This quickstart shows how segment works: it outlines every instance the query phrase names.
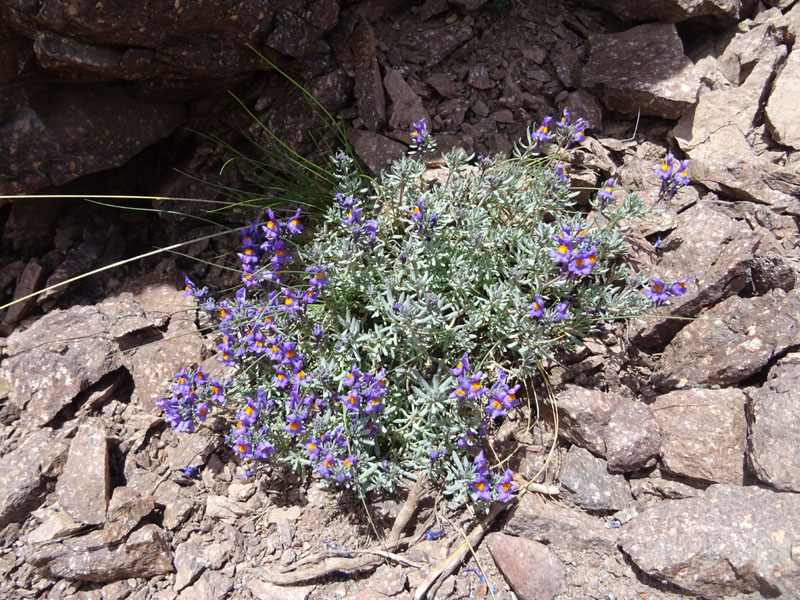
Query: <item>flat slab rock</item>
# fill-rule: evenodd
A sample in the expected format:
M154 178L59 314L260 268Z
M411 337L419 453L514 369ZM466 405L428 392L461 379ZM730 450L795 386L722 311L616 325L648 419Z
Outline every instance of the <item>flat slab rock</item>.
M751 298L731 297L701 315L699 319L684 327L666 347L650 382L658 389L665 390L700 385L730 385L744 380L757 373L777 355L791 347L800 345L800 290L794 289L788 293L776 288L764 296Z
M760 388L745 391L750 398L750 442L748 450L748 464L752 472L762 481L778 490L800 492L800 418L800 393L800 354L794 353L788 355L773 366L770 370L767 382Z
M675 391L661 396L650 406L662 433L661 462L663 470L671 474L704 481L741 485L744 477L744 459L747 442L747 425L745 417L746 398L743 392L734 388L717 390L697 389Z
M83 536L67 540L61 543L46 546L31 556L28 561L46 577L85 581L106 582L137 577L151 577L168 573L174 571L172 554L167 536L160 528L152 524L148 524L130 534L125 543L105 544L102 531L95 531Z
M760 593L767 597L796 597L800 592L800 494L774 492L756 487L713 485L697 497L660 503L640 514L623 527L620 539L621 548L640 569L652 577L704 598L719 598L740 593Z
M507 580L520 600L550 600L567 590L566 576L564 565L544 544L531 540L499 533L492 533L487 538L487 545L496 564Z
M675 119L691 107L696 99L700 81L691 60L684 55L682 43L673 24L652 23L638 26L620 33L589 36L590 55L583 69L582 86L594 90L609 109L634 115L641 110L641 114Z
M604 436L605 428L615 410L624 400L620 397L597 390L590 389L568 384L558 391L556 396L559 425L558 433L560 437L597 455L606 456L606 451Z

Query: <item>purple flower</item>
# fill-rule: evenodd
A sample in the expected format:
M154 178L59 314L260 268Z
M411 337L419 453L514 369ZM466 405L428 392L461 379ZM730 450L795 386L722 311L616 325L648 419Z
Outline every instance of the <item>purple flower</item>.
M325 330L318 324L315 324L312 331L312 335L315 340L317 349L321 343L322 339L325 334Z
M432 463L436 462L439 458L447 454L447 449L442 449L434 448L429 452L429 456Z
M613 189L615 182L614 178L609 178L603 185L602 189L597 194L601 201L601 208L604 208L607 202L614 200Z
M346 208L348 209L354 206L357 202L356 198L349 196L345 197L342 193L337 193L335 197L338 203L342 208Z
M348 410L355 413L360 413L360 399L357 393L354 391L349 394L345 395L340 395L340 399Z
M556 305L552 318L553 325L567 318L568 317L567 310L569 305L569 301L563 301Z
M279 310L291 315L295 315L302 312L302 305L300 300L296 294L291 290L287 288L283 289L284 297L283 304L279 306Z
M269 457L275 450L274 446L269 442L265 440L258 443L252 457L263 460L267 460Z
M672 176L673 172L673 165L674 157L672 153L668 153L665 159L664 163L654 168L654 171L658 178L663 181L667 181Z
M310 266L304 270L312 275L309 280L309 286L320 288L320 289L329 284L329 280L326 278L325 273L327 271L327 267L315 266Z
M561 119L556 123L557 127L564 128L568 127L571 123L571 117L568 109L564 108L563 111L563 115Z
M195 474L196 475L198 470L197 467L191 466L190 465L183 468L183 472L184 476L188 478L192 478Z
M534 301L530 308L529 317L538 319L542 317L544 313L543 302L540 296L537 293L534 297Z
M458 388L452 392L449 396L449 398L456 399L460 402L468 396L470 389L470 383L468 379L463 375L461 375L457 378Z
M516 488L511 482L514 472L509 469L505 471L502 479L496 486L496 491L498 495L498 501L505 502L512 498L512 495Z
M239 423L240 423L247 427L254 425L258 418L259 412L256 405L250 397L246 397L247 404L244 409L237 412L237 416Z
M581 143L585 138L585 130L590 127L590 122L584 119L580 118L574 123L575 132L571 141Z
M421 198L416 204L412 211L412 221L418 222L422 220L424 216L423 205L424 199Z
M460 437L457 441L457 446L462 447L470 447L476 443L476 433L471 429L467 429L463 436Z
M571 258L574 245L572 239L568 237L558 236L556 241L561 242L556 250L550 250L549 254L555 263L560 263L565 266L568 265Z
M332 469L335 467L337 460L332 454L328 453L323 460L323 462L318 466L316 470L323 478L327 479L331 477L332 473Z
M243 437L236 438L233 448L234 452L242 458L252 458L252 445L249 440Z
M484 388L483 388L480 382L482 378L483 372L479 371L471 377L467 391L467 397L470 399L475 399L479 398L484 395L488 391Z
M287 416L287 424L282 427L283 430L291 434L292 438L293 438L300 434L305 433L301 419L297 415L293 413Z
M536 129L535 133L532 134L531 139L536 141L535 151L539 149L543 143L551 141L553 136L549 132L549 127L552 121L552 116L546 116L542 121L541 125Z
M452 375L457 377L463 375L469 371L470 367L468 353L464 353L455 368L450 369Z
M676 281L670 287L668 291L670 295L675 296L682 296L686 294L686 284L690 278L685 279Z
M299 219L302 209L298 208L294 216L287 222L286 226L288 231L292 234L300 234L303 230L303 226L300 222Z
M289 379L288 374L281 369L276 368L277 372L273 379L273 382L276 388L280 389L284 389L288 387L289 383Z
M415 123L412 123L414 130L411 134L411 140L415 147L419 147L422 143L429 135L426 121L424 118L419 121Z
M318 459L320 452L320 446L321 442L320 438L316 437L312 437L306 444L305 446L308 452L309 458L310 460L315 461Z
M355 363L350 370L345 376L342 383L347 387L351 387L357 384L360 378L360 371Z
M689 159L680 161L679 168L680 169L676 169L675 181L677 185L682 186L688 185L690 182L688 175Z
M261 333L257 328L252 334L249 341L248 345L250 350L256 354L262 354L266 352L266 343L265 339Z
M482 475L478 475L474 480L469 483L470 487L475 493L477 498L487 501L491 501L491 487L486 478Z
M659 306L668 300L669 295L665 287L665 283L661 280L657 278L651 278L651 286L647 289L643 291L644 295L649 298L655 306Z
M568 182L569 178L566 172L566 167L562 164L558 164L555 169L555 173L558 178L563 182Z
M569 272L577 277L590 274L594 267L597 259L597 248L593 245L590 249L580 252L573 256L568 267Z
M343 224L348 225L352 225L360 223L361 219L362 209L353 207L349 211L346 217L342 221Z
M211 389L211 400L217 402L221 404L225 404L225 392L223 384L216 380L212 378L208 381Z
M369 242L371 243L375 241L378 228L378 221L374 219L370 219L365 222L362 228L361 232L367 236Z
M268 220L266 224L261 227L267 240L273 240L279 237L280 231L280 225L274 214L271 209L267 209L266 212L268 216Z

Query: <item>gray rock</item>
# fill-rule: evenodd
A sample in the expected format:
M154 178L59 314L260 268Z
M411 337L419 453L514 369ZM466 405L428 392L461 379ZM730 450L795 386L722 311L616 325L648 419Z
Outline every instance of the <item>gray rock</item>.
M665 581L692 594L706 598L720 598L740 593L759 593L767 597L791 597L800 593L800 565L797 561L797 548L800 537L800 494L778 493L755 487L713 485L699 497L661 503L645 511L623 527L620 540L622 549L641 570L660 581Z
M28 534L27 540L29 544L38 544L64 536L70 535L79 531L85 526L75 521L65 512L61 511L57 511L47 518L35 529Z
M206 500L206 508L205 513L206 517L220 519L232 520L249 513L250 509L245 503L237 502L225 496L209 495Z
M168 573L173 571L173 559L168 540L163 531L155 525L149 524L133 532L124 543L106 544L102 539L102 531L96 531L80 537L70 539L58 544L51 544L34 553L29 559L30 564L37 568L45 577L84 581L107 582L136 577L143 577L147 578Z
M220 600L228 596L233 587L233 582L231 578L222 573L214 571L205 571L193 585L183 590L178 596L178 600Z
M110 489L109 463L106 432L102 420L97 418L89 418L79 428L71 444L65 468L58 480L56 490L60 506L76 521L89 525L99 524L105 521Z
M464 22L459 21L445 26L415 32L413 36L403 39L404 46L402 53L405 60L417 64L423 64L428 67L432 67L438 64L474 35L472 28Z
M565 458L559 475L559 479L566 499L588 511L612 513L631 506L633 502L629 485L622 474L615 475L608 473L606 460L594 457L589 451L574 445L568 452Z
M306 600L315 588L313 585L303 586L279 586L257 578L252 578L247 581L247 588L257 600Z
M375 51L375 39L373 31L368 21L361 16L348 40L348 47L352 50L355 82L354 91L359 116L369 131L376 131L386 123L386 107L385 98Z
M372 173L377 174L389 165L391 161L403 155L409 147L382 135L366 131L358 131L354 130L348 132L348 138L353 145L353 149L358 157Z
M487 538L486 542L496 564L520 600L551 600L559 594L567 591L566 573L562 563L545 545L535 541L499 533L492 533Z
M115 487L108 505L106 521L103 528L103 539L107 542L116 542L122 540L138 525L142 518L148 515L154 510L155 504L152 496L143 496L139 491L123 486Z
M613 413L622 400L618 397L599 391L568 384L556 395L559 422L558 429L559 436L576 445L589 450L597 455L606 456L606 451L604 437L604 431Z
M24 297L28 296L41 289L47 275L46 268L33 258L24 266L16 283L12 300L20 302L9 307L2 322L2 330L5 332L9 331L11 326L15 324L33 312L36 306L36 296L22 300ZM4 270L10 268L4 266Z
M175 557L174 562L176 573L174 588L176 592L179 592L191 584L194 583L206 567L205 561L203 560L201 547L193 541L188 541L178 545L175 549Z
M609 421L604 430L604 440L609 472L632 472L651 465L659 454L661 445L661 431L650 407L640 402L623 402L612 414Z
M799 184L795 174L778 166L784 154L767 150L759 141L764 126L759 124L767 89L776 67L786 54L786 48L782 43L782 35L772 23L765 23L736 35L729 44L737 49L727 54L723 52L719 60L727 70L725 77L734 81L734 85L729 84L702 95L695 106L684 114L672 132L681 149L690 157L689 175L692 180L701 183L709 189L736 198L769 205L776 211L800 216L800 202L793 192Z
M504 533L527 538L544 543L552 547L577 552L592 552L600 554L614 553L617 542L617 532L605 527L602 520L563 506L550 502L543 502L533 494L527 494L519 499L519 504L503 529Z
M45 315L34 323L29 329L12 333L8 339L8 356L3 365L3 376L10 381L9 401L22 409L21 422L28 425L40 426L48 422L79 393L119 366L118 347L108 333L110 323L108 317L95 306L77 306L64 311L54 311Z
M383 84L392 102L389 111L389 123L390 127L411 131L413 123L425 118L427 123L431 122L430 117L423 105L421 99L411 88L398 70L389 70L383 80Z
M745 395L739 390L731 388L719 390L693 389L672 392L658 397L651 407L662 433L661 462L664 471L676 475L702 481L742 485L744 473L743 466L747 440L747 426L745 416Z
M24 441L14 450L0 458L0 529L4 528L8 523L24 520L31 510L35 509L44 499L49 490L48 482L42 472L42 463L49 460L54 433L50 428L44 428L24 437Z
M702 318L692 322L681 330L665 349L650 382L658 389L665 390L697 385L727 385L741 381L758 372L775 356L792 347L800 345L800 290L791 290L788 294L779 288L764 296L751 298L731 297L702 314Z
M693 64L683 53L683 47L674 25L666 24L649 24L637 26L624 32L589 36L590 54L582 73L582 86L595 92L608 108L634 116L640 109L642 114L671 118L677 118L694 104L700 82Z
M438 73L433 73L425 80L427 84L434 88L439 94L447 98L458 98L460 94L460 85L453 81L453 80L449 74L440 72Z
M750 470L763 482L779 490L800 492L800 454L797 450L800 446L800 422L797 417L800 412L800 354L793 353L778 361L770 370L768 378L762 387L745 391L750 398L749 409L750 433L747 457Z
M775 141L800 151L800 126L792 100L800 95L800 50L794 50L787 59L780 73L774 81L770 95L766 105L765 114L769 131Z
M745 223L731 218L710 204L701 203L682 212L679 217L677 229L663 242L662 249L663 257L653 272L663 279L674 280L689 278L686 296L670 298L670 303L653 310L654 315L664 315L664 319L655 318L632 320L633 340L635 344L646 347L663 346L688 322L684 318L696 317L703 309L739 292L746 284L748 274L754 263L754 255L762 238Z
M688 19L707 16L714 17L724 17L728 20L736 20L749 15L755 4L753 0L581 0L588 4L611 11L619 18L626 21L651 21L680 22Z
M488 66L484 63L477 63L471 67L468 75L467 82L470 86L476 89L483 90L490 89L493 85L493 83L489 77L488 70Z

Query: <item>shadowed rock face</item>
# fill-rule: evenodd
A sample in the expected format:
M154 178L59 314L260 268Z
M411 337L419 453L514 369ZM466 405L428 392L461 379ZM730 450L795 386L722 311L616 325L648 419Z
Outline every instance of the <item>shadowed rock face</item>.
M50 186L60 186L80 176L122 165L141 150L172 134L184 121L187 100L225 91L243 77L268 67L250 46L262 53L281 54L295 58L304 56L324 32L331 29L338 20L339 0L295 0L284 2L257 0L194 2L73 2L48 1L33 3L12 0L5 2L0 31L5 42L0 55L0 177L0 192L10 194L28 193Z

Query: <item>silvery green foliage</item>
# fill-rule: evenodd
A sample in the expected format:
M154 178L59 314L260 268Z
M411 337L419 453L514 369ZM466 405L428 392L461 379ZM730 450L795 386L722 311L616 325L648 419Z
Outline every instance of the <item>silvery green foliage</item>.
M351 157L340 154L333 158L337 198L307 242L290 250L296 266L286 267L286 255L271 272L256 249L288 249L276 232L300 232L298 214L283 224L272 214L262 233L253 223L242 232L251 251L243 250L248 286L237 293L235 301L214 302L189 282L187 292L203 299L207 311L218 320L224 336L220 360L236 370L223 391L227 400L221 408L233 419L228 440L237 455L361 490L393 490L402 478L428 471L454 498L480 501L507 500L513 490L511 471L492 472L484 457L485 438L518 402L519 383L537 376L540 361L567 350L614 319L638 315L652 303L640 291L648 279L631 273L625 263L627 223L646 214L642 200L632 193L616 204L608 187L594 199L590 216L575 211L569 184L558 164L572 141L582 139L584 122L570 123L566 112L560 130L563 142L550 157L539 154L543 144L553 139L549 120L530 132L511 157L475 158L458 149L444 155L442 168L428 172L421 152L397 160L377 181L357 177ZM211 389L193 373L182 373L180 388L174 399L160 401L178 427L190 427L200 405L205 419ZM417 147L433 144L420 126Z

